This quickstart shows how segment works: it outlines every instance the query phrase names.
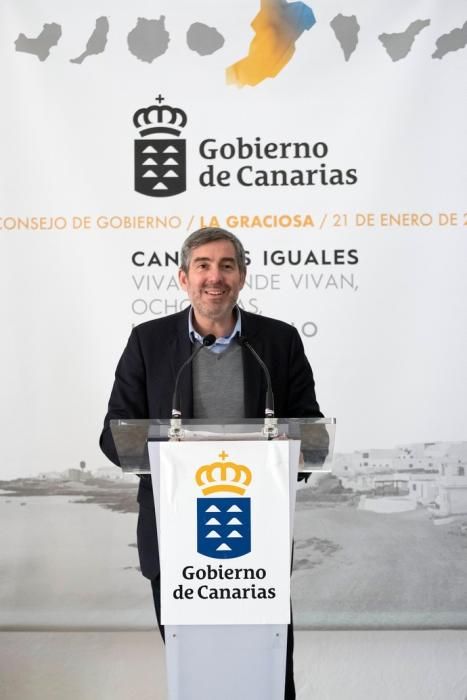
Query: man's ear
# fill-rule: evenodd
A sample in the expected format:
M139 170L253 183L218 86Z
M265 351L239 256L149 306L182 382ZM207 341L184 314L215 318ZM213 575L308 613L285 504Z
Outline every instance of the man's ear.
M187 288L187 276L183 269L180 268L178 272L179 281L181 286L185 291Z

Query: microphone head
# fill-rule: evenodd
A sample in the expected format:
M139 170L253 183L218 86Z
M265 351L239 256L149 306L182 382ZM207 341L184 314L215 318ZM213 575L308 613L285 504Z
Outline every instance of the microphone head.
M243 347L248 341L246 337L239 334L237 334L236 337L237 342Z
M208 334L203 338L202 342L203 346L208 347L212 345L216 342L216 337L212 334Z

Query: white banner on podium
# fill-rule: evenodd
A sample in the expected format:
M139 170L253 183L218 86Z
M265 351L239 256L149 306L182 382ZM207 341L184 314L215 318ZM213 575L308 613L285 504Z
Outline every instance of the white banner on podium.
M161 602L163 623L171 625L188 624L284 624L290 621L290 532L289 509L289 445L287 441L260 442L254 441L211 441L207 442L165 443L160 446L160 508L159 541L161 569Z

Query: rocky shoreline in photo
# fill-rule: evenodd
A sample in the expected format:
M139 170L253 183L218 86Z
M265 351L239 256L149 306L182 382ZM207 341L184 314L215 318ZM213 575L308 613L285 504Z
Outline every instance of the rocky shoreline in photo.
M114 511L127 513L132 512L137 512L138 508L136 500L137 483L124 481L114 481L89 477L85 480L81 481L67 479L51 480L32 478L22 478L5 481L0 481L0 489L9 493L2 495L7 498L19 498L43 496L67 496L76 498L72 503L93 503Z

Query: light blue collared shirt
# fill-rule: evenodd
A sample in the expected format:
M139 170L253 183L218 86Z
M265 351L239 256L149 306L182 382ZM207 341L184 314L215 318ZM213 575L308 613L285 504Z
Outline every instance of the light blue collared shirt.
M241 315L237 306L235 308L237 319L235 325L232 331L228 336L217 338L214 344L208 348L214 353L217 354L225 351L233 339L237 334L241 336ZM193 308L191 307L189 312L188 323L189 336L192 342L198 342L202 343L203 337L194 329L192 317L193 313Z

